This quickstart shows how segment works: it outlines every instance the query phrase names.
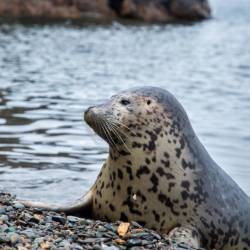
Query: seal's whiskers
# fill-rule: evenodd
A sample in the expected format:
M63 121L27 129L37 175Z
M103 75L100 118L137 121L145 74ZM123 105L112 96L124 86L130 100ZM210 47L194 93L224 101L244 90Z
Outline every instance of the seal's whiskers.
M116 124L109 123L108 125L109 125L112 131L118 138L122 144L126 147L127 151L131 154L131 152L128 147L127 145L120 134L118 133L123 133L121 134L125 135L123 132L119 131L117 127L113 126Z

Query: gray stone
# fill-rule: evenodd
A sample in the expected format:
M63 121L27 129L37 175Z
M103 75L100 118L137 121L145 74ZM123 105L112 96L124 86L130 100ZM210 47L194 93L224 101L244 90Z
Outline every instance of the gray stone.
M72 223L73 222L74 223L80 220L79 219L79 218L75 216L67 216L67 220Z
M0 221L6 222L10 219L9 218L8 216L3 214L3 215L0 216Z
M29 228L27 230L26 228L23 232L22 230L22 234L26 235L28 238L35 238L36 236L36 234L33 229Z
M16 209L24 209L25 207L23 204L19 203L15 203L14 206Z
M6 212L6 208L4 207L0 207L0 215L5 213Z
M119 248L115 246L106 246L108 247L104 247L103 250L119 250Z
M12 244L16 244L19 240L20 239L20 235L16 233L12 232L11 232L7 234L7 236Z

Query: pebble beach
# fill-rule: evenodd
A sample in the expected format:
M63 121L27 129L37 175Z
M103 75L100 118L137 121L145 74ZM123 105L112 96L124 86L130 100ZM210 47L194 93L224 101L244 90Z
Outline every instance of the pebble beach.
M15 202L15 197L3 191L0 195L0 250L30 250L28 249L37 250L81 250L85 249L102 250L110 250L129 249L133 250L140 249L187 250L195 250L193 248L181 243L177 244L176 242L170 240L167 235L156 233L158 232L141 227L138 223L134 222L127 223L119 222L112 223L95 220L86 219L73 216L68 216L62 213L58 213L49 211L44 211L40 209L28 208L24 207L21 203Z

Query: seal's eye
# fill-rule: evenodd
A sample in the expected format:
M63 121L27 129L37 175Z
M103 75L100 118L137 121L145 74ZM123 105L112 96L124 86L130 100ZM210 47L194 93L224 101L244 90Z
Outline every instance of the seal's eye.
M121 104L125 106L130 104L130 101L126 99L122 99L120 102Z
M151 100L148 100L147 103L147 105L150 105L151 104Z

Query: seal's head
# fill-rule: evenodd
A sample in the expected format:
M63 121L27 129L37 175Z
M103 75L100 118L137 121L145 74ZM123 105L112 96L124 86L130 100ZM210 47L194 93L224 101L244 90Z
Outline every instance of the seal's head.
M96 133L109 143L110 147L125 145L134 148L140 146L152 150L155 146L156 137L165 137L169 134L172 135L179 134L179 131L190 125L189 121L183 108L173 95L167 91L156 87L144 87L140 88L135 88L124 91L114 96L105 103L97 106L91 107L87 109L84 115L85 120L89 126L93 128ZM152 143L146 146L146 142L150 137ZM168 127L168 130L164 129Z

